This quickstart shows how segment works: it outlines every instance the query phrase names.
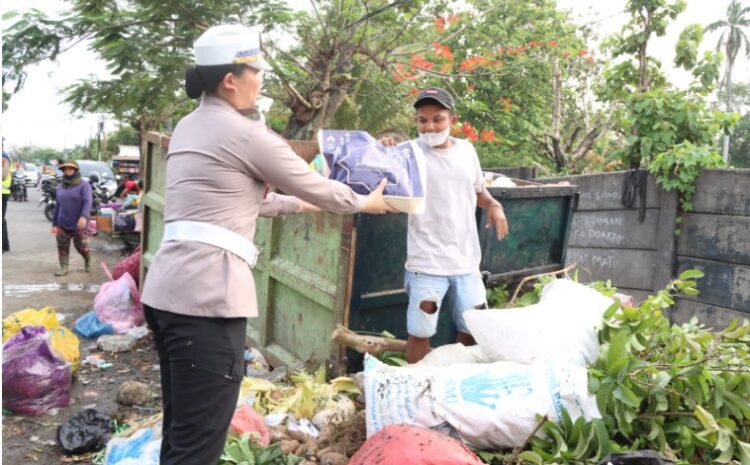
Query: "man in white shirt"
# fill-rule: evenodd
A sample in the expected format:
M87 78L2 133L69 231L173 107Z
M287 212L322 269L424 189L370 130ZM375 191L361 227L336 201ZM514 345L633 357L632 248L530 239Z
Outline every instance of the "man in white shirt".
M478 157L473 145L466 140L450 137L450 128L457 122L452 95L443 88L432 87L421 91L415 103L418 141L425 155L427 190L424 214L409 215L405 285L409 298L407 317L407 359L410 364L421 360L430 350L430 338L436 333L439 312L444 307L451 312L458 331L457 341L466 345L476 344L462 317L465 310L486 308L486 293L479 269L481 253L475 215L476 206L488 209L486 228L494 225L498 241L508 233L508 224L501 204L486 191ZM386 138L380 141L385 145L395 145L394 139Z

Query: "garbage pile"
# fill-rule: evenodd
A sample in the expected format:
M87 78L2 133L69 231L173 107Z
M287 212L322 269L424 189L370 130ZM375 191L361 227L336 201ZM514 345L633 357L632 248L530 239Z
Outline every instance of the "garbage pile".
M71 402L71 388L80 365L91 365L103 370L114 367L112 363L105 361L103 353L94 353L81 360L80 337L87 339L97 338L97 347L104 352L114 353L131 350L137 341L149 334L144 322L143 309L135 280L129 271L138 267L138 257L130 256L115 267L117 278L110 274L110 281L104 284L94 298L92 311L85 314L75 321L74 332L61 325L65 315L59 315L53 307L20 310L3 319L2 339L3 343L3 408L12 413L37 416L49 413L59 407L67 407ZM67 454L75 454L103 448L110 439L111 425L108 414L92 409L85 409L73 414L59 429L57 435L58 443ZM124 405L138 405L150 400L150 392L134 381L122 384L117 401Z
M612 305L613 301L594 290L568 280L557 280L545 287L538 304L524 308L504 310L472 310L465 313L466 322L479 345L475 348L465 348L460 344L438 348L420 366L390 367L368 355L365 360L365 384L368 437L389 426L406 424L439 430L463 441L475 450L492 450L522 446L538 425L540 415L559 423L564 408L573 421L580 417L589 420L601 417L594 396L589 393L587 370L584 364L595 360L599 347L597 336L604 312ZM430 360L436 360L439 366L430 366Z
M3 361L2 365L3 387L3 407L13 412L29 415L41 415L54 408L67 406L70 402L69 390L72 383L73 374L79 366L80 352L79 340L72 332L61 326L55 309L51 307L40 309L25 309L14 313L3 320Z
M289 463L304 463L308 461L337 465L349 464L349 458L359 450L366 436L363 406L355 400L362 393L351 378L341 376L327 382L325 369L321 368L312 374L302 370L276 382L261 378L244 378L236 410L231 422L229 439L226 444L222 464L243 463L274 464L273 457L291 457ZM157 465L161 438L161 418L157 416L114 437L107 446L105 465ZM258 352L253 355L254 364L264 364Z

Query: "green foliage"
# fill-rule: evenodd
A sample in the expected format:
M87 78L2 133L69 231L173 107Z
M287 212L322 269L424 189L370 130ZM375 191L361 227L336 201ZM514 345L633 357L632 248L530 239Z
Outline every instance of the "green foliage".
M750 113L746 113L739 121L734 129L733 136L730 148L730 161L731 165L740 168L750 168Z
M70 7L59 19L51 19L36 9L22 14L11 12L3 17L4 23L11 23L4 29L3 60L3 92L8 95L16 92L23 86L28 66L40 61L57 57L68 43L74 44L84 39L91 39L91 47L106 63L112 78L105 80L94 79L82 81L64 89L65 100L75 111L108 113L142 131L162 129L164 124L190 111L194 104L182 91L185 70L192 62L192 44L207 26L224 22L241 22L253 24L281 25L289 23L293 16L285 1L249 0L241 2L222 0L206 0L191 2L189 8L153 0L126 3L94 0L69 1Z
M734 459L744 464L750 459L750 369L750 324L746 321L741 326L735 321L722 332L711 332L693 321L682 326L672 325L661 312L675 304L675 292L696 295L695 280L703 275L699 270L688 270L637 308L614 305L604 314L604 324L599 335L602 346L596 363L589 368L589 389L596 397L598 406L603 418L587 422L579 419L574 422L564 414L560 426L546 421L541 429L546 435L531 440L531 450L539 455L545 463L595 462L608 453L626 450L653 449L680 463L727 463Z
M51 148L42 148L30 146L15 148L14 154L17 158L23 161L34 162L32 163L48 164L51 160L61 158L63 157L62 152Z
M692 211L692 198L695 191L695 182L702 169L719 167L725 164L720 154L709 146L694 145L690 142L686 141L658 154L652 161L649 167L649 171L656 176L657 181L667 192L677 188L679 194L683 211Z
M696 23L685 28L680 35L676 47L676 55L674 63L678 67L682 67L687 70L691 70L696 66L698 50L703 37L703 28Z
M250 433L244 433L241 437L229 436L220 459L219 465L297 465L303 459L292 454L285 455L282 451L279 443L264 448L255 444L251 439Z

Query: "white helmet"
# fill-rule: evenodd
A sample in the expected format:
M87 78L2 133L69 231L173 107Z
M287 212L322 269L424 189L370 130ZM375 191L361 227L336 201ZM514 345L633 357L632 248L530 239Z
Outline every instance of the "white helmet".
M195 64L199 66L209 66L233 64L245 64L259 70L272 70L271 66L265 60L261 49L260 32L257 28L233 24L215 26L208 29L200 36L194 44Z

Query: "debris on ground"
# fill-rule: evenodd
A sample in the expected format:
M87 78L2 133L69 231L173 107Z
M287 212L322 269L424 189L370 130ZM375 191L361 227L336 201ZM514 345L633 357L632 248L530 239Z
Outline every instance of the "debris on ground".
M111 421L110 416L95 409L86 409L76 413L67 421L59 427L57 434L58 443L67 454L80 454L86 452L99 450L105 447L111 436Z
M137 339L127 334L116 334L112 335L106 335L100 336L97 340L97 346L101 351L115 353L124 352L132 350L136 343Z
M151 388L146 384L136 381L130 380L122 384L117 393L116 398L117 402L123 405L129 406L136 405L140 406L146 404L151 398Z

